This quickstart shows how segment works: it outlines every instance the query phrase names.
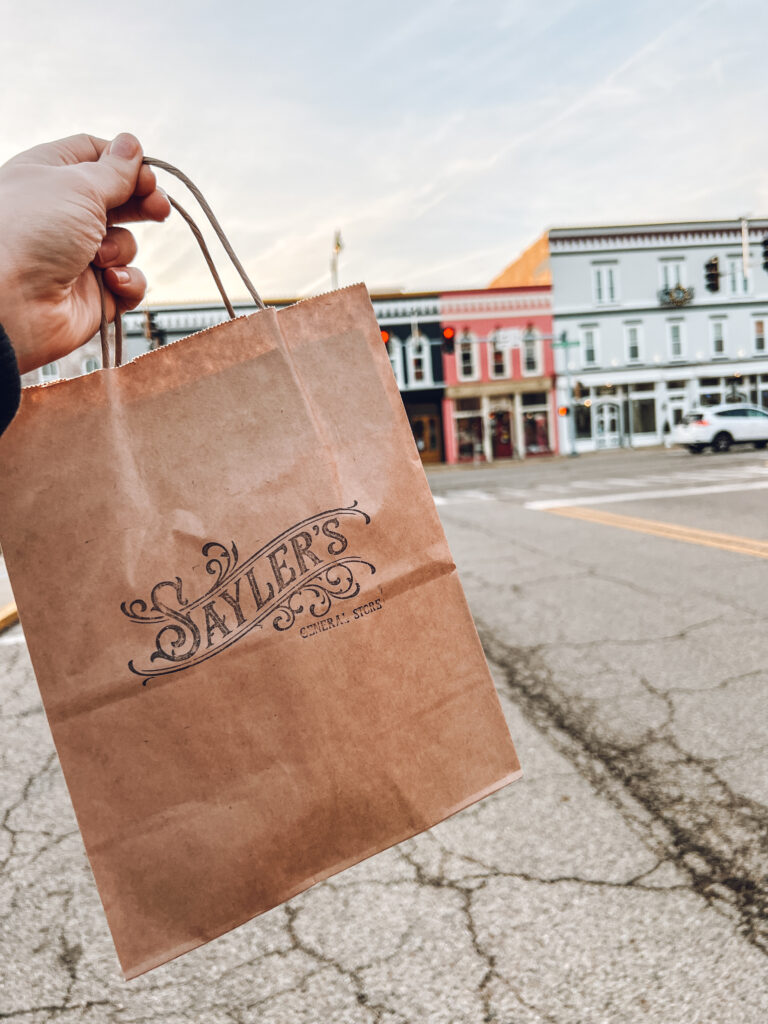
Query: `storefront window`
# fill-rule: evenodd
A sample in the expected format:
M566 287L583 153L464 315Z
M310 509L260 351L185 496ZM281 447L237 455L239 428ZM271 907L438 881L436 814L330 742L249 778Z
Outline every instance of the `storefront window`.
M575 433L576 437L580 439L591 439L592 435L592 421L591 404L578 404L573 406Z
M632 434L656 433L656 419L655 400L648 398L646 399L633 399L631 403L632 411Z
M546 409L547 401L547 396L545 392L532 392L522 394L522 402L523 406L544 406Z
M483 426L481 417L463 417L455 419L458 439L459 460L464 461L484 458L483 445Z
M526 411L524 415L523 424L526 450L526 454L540 454L549 452L548 410Z
M460 398L456 400L455 408L457 412L479 411L481 407L481 402L480 398Z

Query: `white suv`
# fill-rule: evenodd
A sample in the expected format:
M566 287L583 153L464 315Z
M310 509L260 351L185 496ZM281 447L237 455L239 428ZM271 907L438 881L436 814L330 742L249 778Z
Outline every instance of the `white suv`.
M697 453L710 444L715 452L726 452L733 444L752 444L757 448L765 448L768 444L768 410L745 404L731 404L712 406L686 414L681 423L674 428L672 439L674 443L686 446L690 452Z

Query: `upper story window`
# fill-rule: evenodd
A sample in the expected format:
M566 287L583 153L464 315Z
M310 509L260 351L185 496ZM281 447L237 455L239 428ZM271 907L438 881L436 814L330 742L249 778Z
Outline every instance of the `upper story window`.
M478 361L476 340L466 327L462 332L456 346L456 356L457 376L459 380L473 380L478 378Z
M40 373L43 380L48 381L59 378L60 375L58 362L52 362L42 366Z
M522 339L522 365L523 373L527 375L535 375L539 373L541 368L540 361L540 339L536 330L530 325L524 333Z
M586 367L598 365L599 359L599 332L597 326L586 326L581 328L581 346L582 364Z
M391 335L387 347L389 358L397 384L399 389L402 390L404 386L404 382L402 356L402 343L395 335Z
M765 319L760 318L753 320L754 342L754 349L755 353L765 353L766 349L765 326Z
M497 330L488 337L489 369L490 378L505 378L510 376L509 367L509 346L502 343L500 336Z
M667 289L672 289L679 285L685 287L687 283L685 269L685 262L683 258L665 259L660 262L660 283L662 288Z
M714 357L725 356L725 331L726 327L724 318L710 320L710 332L712 353Z
M407 343L407 347L409 370L409 383L415 387L428 385L432 383L432 373L429 340L415 328Z
M95 371L99 369L101 365L100 360L90 355L83 360L83 373L87 374Z
M593 284L593 297L596 305L604 305L615 304L618 300L618 264L592 264Z
M726 256L726 280L728 293L732 296L748 295L750 291L750 283L748 275L745 275L742 257L741 255Z
M637 323L624 324L626 357L629 364L641 361L641 325Z
M667 321L668 345L670 360L680 360L685 358L684 324L682 320Z

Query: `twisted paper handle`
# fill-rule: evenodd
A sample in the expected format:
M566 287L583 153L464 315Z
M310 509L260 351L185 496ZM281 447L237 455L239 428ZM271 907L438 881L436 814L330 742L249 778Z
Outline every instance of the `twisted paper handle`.
M208 203L198 188L184 173L174 166L164 161L144 156L143 163L162 169L173 175L183 182L196 199L205 214L252 298L259 309L266 309L265 305L252 283ZM200 247L204 258L210 270L230 318L235 318L234 309L228 297L202 234L190 214L168 194L168 199L172 207L179 213L189 226ZM101 300L100 338L101 342L102 366L106 368L110 366L110 351L103 276L101 269L93 267L99 285ZM122 317L117 311L114 324L115 330L115 366L120 366L122 361Z

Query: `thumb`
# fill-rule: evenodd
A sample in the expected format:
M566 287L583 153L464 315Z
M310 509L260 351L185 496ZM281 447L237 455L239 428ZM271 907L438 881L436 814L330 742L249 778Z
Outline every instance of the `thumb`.
M88 178L92 187L108 210L127 202L134 193L142 163L143 152L139 141L131 134L121 133L104 148L96 162L87 162L79 165Z

